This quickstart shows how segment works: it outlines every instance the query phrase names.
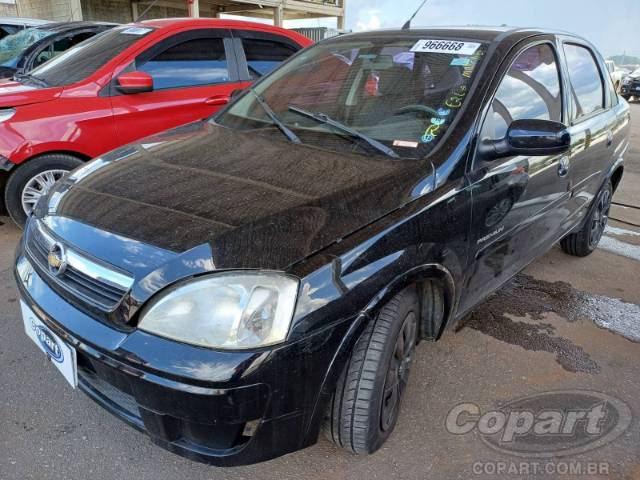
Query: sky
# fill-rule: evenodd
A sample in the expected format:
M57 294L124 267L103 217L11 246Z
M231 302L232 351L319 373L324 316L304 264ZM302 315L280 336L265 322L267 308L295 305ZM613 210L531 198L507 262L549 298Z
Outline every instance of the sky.
M583 36L595 44L605 56L621 54L626 50L626 54L640 56L640 0L429 0L413 22L412 26L447 25L508 25L559 29ZM356 31L384 28L400 28L422 0L346 0L347 10L347 28ZM323 26L336 27L335 19L287 21L285 27L306 26Z

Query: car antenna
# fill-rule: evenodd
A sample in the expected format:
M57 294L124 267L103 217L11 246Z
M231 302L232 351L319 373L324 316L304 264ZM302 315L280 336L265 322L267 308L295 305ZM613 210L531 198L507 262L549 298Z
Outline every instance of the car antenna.
M133 20L134 23L141 21L141 20L147 13L158 1L159 0L155 0L151 2L147 7L139 16L134 19Z
M411 26L411 22L417 14L423 7L427 2L429 0L423 0L419 7L417 9L405 24L403 25L402 30L409 30Z

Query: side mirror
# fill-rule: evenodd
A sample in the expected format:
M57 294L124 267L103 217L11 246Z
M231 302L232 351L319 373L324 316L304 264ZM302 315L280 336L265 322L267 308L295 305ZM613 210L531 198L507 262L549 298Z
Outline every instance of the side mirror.
M153 91L153 78L145 72L136 71L134 72L126 72L117 77L117 85L116 86L117 90L124 94L133 94Z
M521 155L528 156L544 156L564 153L569 150L571 143L571 135L564 124L554 121L530 119L532 120L516 120L509 127L505 138L498 140L489 140L483 141L480 147L480 153L485 160L491 160L511 156Z

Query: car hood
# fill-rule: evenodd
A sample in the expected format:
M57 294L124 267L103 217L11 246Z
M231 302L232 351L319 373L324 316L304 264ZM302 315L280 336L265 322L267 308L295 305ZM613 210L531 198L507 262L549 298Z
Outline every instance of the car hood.
M39 88L35 86L27 85L7 79L0 81L0 107L13 107L44 102L53 100L59 97L63 89L62 87L43 88Z
M59 217L169 252L179 254L203 245L208 247L215 268L255 268L282 269L398 208L415 194L417 185L431 184L432 164L425 160L395 160L388 157L338 153L304 145L293 144L276 136L234 131L208 122L198 122L162 134L112 152L77 170L50 193L48 206L38 216ZM90 250L93 242L83 234L82 243ZM117 262L117 254L108 260ZM91 252L100 258L100 251Z

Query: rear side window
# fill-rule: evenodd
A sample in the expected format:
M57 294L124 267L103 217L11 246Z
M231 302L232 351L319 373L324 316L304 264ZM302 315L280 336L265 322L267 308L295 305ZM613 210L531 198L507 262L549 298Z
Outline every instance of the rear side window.
M70 85L84 79L93 74L115 57L154 30L150 28L135 28L126 26L111 29L75 46L30 72L31 74L52 86L59 86Z
M510 124L515 120L532 119L562 121L562 105L560 79L557 61L554 51L549 44L541 44L529 48L519 55L513 63L499 86L482 130L482 137L486 139L500 139L504 137Z
M277 67L279 64L298 51L291 46L274 40L267 40L244 38L242 42L251 78L256 79L268 73Z
M569 72L569 77L571 85L571 95L574 108L574 119L578 119L596 112L604 107L604 87L601 74L594 57L593 53L588 49L582 46L571 44L565 44L564 48Z
M154 81L154 89L179 88L228 82L230 80L224 45L222 38L198 38L183 42L171 47L137 67L137 70L146 72L152 76Z

